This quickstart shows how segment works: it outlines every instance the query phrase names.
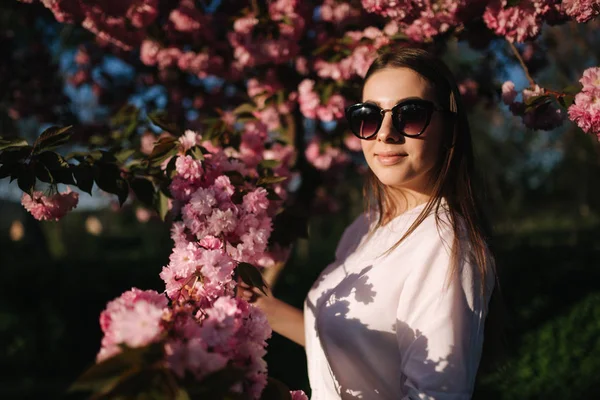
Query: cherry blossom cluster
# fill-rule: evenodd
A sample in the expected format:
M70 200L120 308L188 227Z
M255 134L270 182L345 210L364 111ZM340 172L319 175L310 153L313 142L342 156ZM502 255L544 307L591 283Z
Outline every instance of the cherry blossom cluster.
M292 92L286 96L284 95L285 91L283 84L276 77L273 69L269 69L265 75L264 79L260 80L257 78L251 78L246 82L248 95L254 102L257 109L253 111L253 115L266 125L267 129L271 131L281 128L281 115L289 114L294 107L297 96L297 92ZM281 101L271 101L267 102L267 100L275 98L281 94Z
M163 163L164 169L174 162L175 174L169 188L173 198L173 214L178 220L172 224L171 235L175 243L169 262L159 275L165 283L165 293L132 289L108 304L100 319L104 337L97 361L102 361L121 352L123 347L139 347L157 343L164 348L164 364L182 379L189 374L198 380L227 366L243 370L246 378L232 389L258 399L267 382L266 367L264 360L266 341L271 336L271 330L261 310L234 296L234 272L241 263L265 266L273 262L273 253L269 253L267 247L272 228L272 218L280 200L270 200L268 189L252 184L252 179L258 178L257 166L266 157L277 157L288 150L281 145L266 148L266 127L259 120L245 124L239 149L218 147L195 132L187 130L178 140L178 153ZM203 148L204 157L193 157L189 151ZM278 169L285 173L285 164Z
M347 165L350 161L349 154L338 147L322 144L316 136L308 144L305 151L305 155L308 161L317 169L323 171L328 171L333 168L339 168ZM348 138L347 143L356 148L356 141L349 139ZM358 149L360 149L360 143L358 143ZM359 141L361 139L355 138Z
M583 131L597 136L600 142L600 67L593 67L585 70L582 77L579 82L583 85L582 91L575 96L574 104L569 107L568 112L569 118L575 122Z
M122 352L124 347L135 348L156 344L162 347L164 356L159 362L161 366L172 370L175 375L182 379L188 375L199 381L209 374L220 370L228 366L241 369L245 372L245 379L231 390L247 394L252 398L258 398L267 382L266 367L264 360L266 341L271 335L271 330L262 311L241 299L228 296L219 297L209 306L200 307L192 302L172 300L170 305L166 296L155 291L133 288L107 304L106 309L101 313L100 321L103 334L102 347L97 356L97 361L101 362Z
M319 10L321 20L333 23L333 24L340 25L351 21L355 21L361 14L360 8L355 7L347 1L331 0L324 0Z
M563 0L562 5L564 13L570 17L575 19L577 22L582 23L587 22L596 16L600 15L600 1L596 0Z
M298 43L304 32L306 21L305 11L300 0L276 0L268 3L268 16L260 15L255 9L235 20L232 31L228 33L227 37L232 48L235 61L234 67L241 69L270 63L279 64L293 60L301 50Z
M556 18L560 11L560 1L554 0L531 0L521 1L510 7L507 0L492 0L485 10L483 18L487 26L497 34L506 37L506 39L512 42L522 42L529 39L535 38L541 31L541 27L546 19Z
M77 206L79 198L79 194L68 188L65 192L51 195L46 195L40 191L34 191L32 196L27 193L23 193L21 200L21 202L25 209L30 212L35 219L40 220L52 220L57 221Z
M532 88L526 88L521 93L522 101L516 101L518 94L512 81L506 81L502 87L502 99L505 104L509 106L510 111L517 116L521 116L524 123L530 129L551 130L563 124L566 115L561 109L554 106L549 97L538 104L533 103L534 98L539 98L546 94L546 90L537 85Z
M402 1L392 0L362 0L363 7L369 12L376 13L395 21L399 29L413 41L422 42L430 39L451 29L462 25L464 21L468 20L473 17L470 10L479 10L482 1L452 0L435 1L431 0L406 0Z
M397 32L397 24L390 23L387 30L381 30L375 27L369 27L362 31L347 31L342 41L350 54L338 61L327 60L320 58L314 61L314 70L320 78L327 78L339 81L345 81L353 77L364 77L370 65L375 58L377 50L391 42L388 32L392 35Z
M156 65L161 70L172 68L177 68L183 71L202 78L208 75L223 71L224 61L223 57L215 53L212 44L215 40L213 32L213 20L198 9L194 1L188 0L180 0L178 6L170 11L166 22L162 27L165 38L160 42L153 39L146 38L141 42L140 51L140 59L145 65L152 66Z
M322 121L331 121L343 118L346 101L344 97L338 94L331 95L327 101L323 104L318 94L314 89L315 85L315 81L309 79L305 79L299 84L298 91L298 99L301 113L307 118L312 119L318 119Z
M125 50L130 50L138 46L146 35L146 28L155 21L158 15L158 0L131 0L96 2L92 2L61 0L40 0L44 5L52 11L55 17L59 22L74 23L80 23L85 28L95 34L100 41L112 44Z

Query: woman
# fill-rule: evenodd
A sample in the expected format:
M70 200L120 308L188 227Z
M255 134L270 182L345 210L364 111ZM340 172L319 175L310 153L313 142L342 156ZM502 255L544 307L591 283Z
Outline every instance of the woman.
M362 149L370 170L366 196L372 205L345 230L336 251L336 260L325 269L308 294L302 312L270 296L256 296L258 292L243 285L241 296L254 300L266 313L275 331L306 347L312 400L347 399L470 399L482 352L484 325L496 273L486 243L472 182L473 160L468 121L455 80L446 66L428 52L419 49L403 48L394 52L382 54L373 62L365 77L361 103L348 107L346 116L353 133L362 139Z

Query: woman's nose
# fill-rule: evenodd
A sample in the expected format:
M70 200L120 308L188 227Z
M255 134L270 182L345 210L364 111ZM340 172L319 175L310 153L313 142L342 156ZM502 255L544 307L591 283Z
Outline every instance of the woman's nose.
M384 142L391 143L396 143L402 140L402 135L398 132L397 132L392 123L392 114L390 110L384 110L384 114L381 127L377 135L377 140Z

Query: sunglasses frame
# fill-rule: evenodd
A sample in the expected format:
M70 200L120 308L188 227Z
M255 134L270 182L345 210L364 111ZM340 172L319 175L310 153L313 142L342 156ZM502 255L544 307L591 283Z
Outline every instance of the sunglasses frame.
M423 99L407 99L396 104L390 109L384 109L373 103L367 102L358 103L348 106L345 110L346 119L353 134L363 140L369 140L377 135L382 125L385 113L390 112L392 113L392 124L396 130L399 133L406 137L414 138L420 136L425 131L429 124L434 111L436 111L454 114L454 112L442 108L431 101ZM399 128L397 125L398 118L393 118L398 115L398 110L402 107L407 105L419 105L424 107L426 114L426 120L423 127L419 133L415 134L408 134ZM372 135L365 137L361 136L352 130L351 123L351 113L362 107L367 107L376 110L378 110L381 117L378 122L376 130Z

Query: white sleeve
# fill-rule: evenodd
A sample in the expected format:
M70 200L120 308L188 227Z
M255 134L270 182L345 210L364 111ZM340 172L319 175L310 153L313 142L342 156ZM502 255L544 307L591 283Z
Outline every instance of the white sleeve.
M396 333L401 356L401 366L404 394L403 400L429 399L434 400L466 400L471 398L475 379L481 355L484 322L487 311L487 302L479 296L479 280L474 279L473 265L463 260L459 264L459 273L449 277L447 273L451 265L451 254L449 249L452 244L452 232L448 228L437 240L433 237L425 243L419 243L415 249L418 255L414 263L400 295L397 311Z

